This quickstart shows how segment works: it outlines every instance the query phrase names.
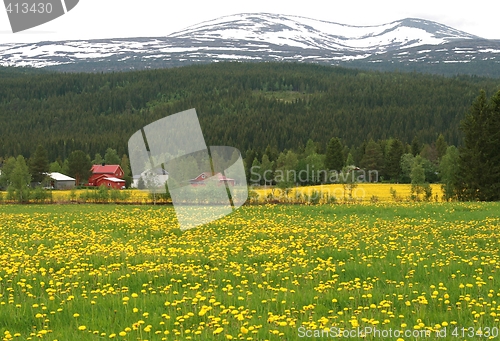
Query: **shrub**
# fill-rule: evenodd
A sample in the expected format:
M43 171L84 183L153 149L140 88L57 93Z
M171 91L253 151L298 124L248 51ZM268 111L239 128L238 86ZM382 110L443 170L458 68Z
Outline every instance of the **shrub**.
M322 195L321 191L312 190L310 195L307 195L307 202L312 205L316 205L320 203L322 196Z
M335 196L331 195L328 193L324 195L325 202L328 204L333 204L337 203L337 198Z
M30 194L30 199L38 203L43 203L48 200L51 196L51 193L47 190L41 187L36 187L35 190L31 191Z
M89 199L89 191L87 190L81 192L79 198L81 202L86 203Z
M70 192L70 201L75 201L76 199L76 189L74 188L72 188Z
M10 201L14 201L16 199L16 195L15 190L13 187L9 186L7 190L7 200Z
M103 185L101 185L95 193L95 201L101 203L105 203L109 201L110 196L109 189Z
M115 189L110 189L109 192L109 198L113 203L123 202L129 199L131 195L127 192Z
M424 187L424 197L425 201L431 201L432 199L432 189L429 184L425 184Z
M249 186L248 187L248 201L251 203L257 203L259 198L259 194Z
M395 202L399 202L403 200L402 199L400 196L399 197L396 190L391 187L390 190L391 197L392 197Z

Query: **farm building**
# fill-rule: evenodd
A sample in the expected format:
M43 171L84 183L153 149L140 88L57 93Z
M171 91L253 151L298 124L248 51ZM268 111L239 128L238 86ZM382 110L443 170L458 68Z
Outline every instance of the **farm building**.
M50 178L50 187L54 189L59 189L64 190L71 189L75 187L76 181L75 179L63 174L57 172L53 172L48 174Z
M124 188L125 184L125 180L123 180L124 173L122 169L119 165L93 165L91 169L92 174L88 181L88 186L95 186L97 187L103 185L107 187L119 189Z
M124 189L126 181L122 179L120 179L113 177L107 177L103 178L99 178L99 182L98 180L99 185L97 186L104 186L109 188L118 189Z
M147 186L146 183L149 179L154 179L154 182L158 184L158 186L164 186L167 181L169 176L168 172L164 169L160 167L158 167L152 170L147 170L143 172L139 175L135 175L132 182L131 187L134 188L139 188L140 186L139 182L142 177L143 183L144 181L144 186Z
M229 185L234 186L235 184L235 180L230 178L225 177L225 176L220 173L218 173L212 176L212 174L208 172L203 172L195 178L190 180L189 179L190 184L195 185L204 185L209 181L217 181L217 184L221 185L225 183Z

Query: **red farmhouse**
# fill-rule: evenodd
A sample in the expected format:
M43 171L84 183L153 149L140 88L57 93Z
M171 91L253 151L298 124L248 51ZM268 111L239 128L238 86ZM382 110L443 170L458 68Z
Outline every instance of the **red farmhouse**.
M124 188L126 183L125 180L112 177L106 177L101 180L100 179L98 187L103 185L109 188L118 189L122 189Z
M225 177L225 176L220 173L218 173L212 176L210 172L204 172L200 174L200 175L193 179L189 180L190 183L195 186L200 185L204 185L208 182L205 181L216 180L218 185L221 185L225 183L229 185L234 186L235 184L235 180L230 178Z
M88 182L88 186L94 186L98 187L103 185L109 188L122 189L125 185L125 180L122 179L124 175L123 171L119 165L93 165L91 169L92 174Z

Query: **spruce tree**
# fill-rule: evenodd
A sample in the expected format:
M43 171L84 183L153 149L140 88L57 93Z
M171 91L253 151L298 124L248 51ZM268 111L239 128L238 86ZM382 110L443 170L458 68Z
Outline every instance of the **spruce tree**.
M94 159L92 160L92 164L95 165L100 165L105 162L100 153L96 153Z
M126 154L123 154L120 164L121 167L124 173L123 178L126 182L126 187L129 188L132 182L132 176L131 171L130 162Z
M442 158L446 153L448 146L442 134L441 133L435 143L436 147L437 154L438 160L441 160Z
M91 174L91 170L92 166L90 158L86 153L80 150L76 150L71 153L67 159L68 163L68 167L69 175L75 178L77 186L85 179L87 179Z
M334 137L328 143L326 152L324 165L325 165L326 170L334 170L341 171L344 165L343 148L339 138Z
M48 154L46 150L42 145L38 145L36 149L29 162L29 170L32 176L32 179L34 182L41 183L47 175L46 174L49 170L49 165Z
M354 166L355 164L354 157L353 159L352 153L349 152L347 158L346 162L346 166Z
M261 170L261 165L258 159L256 158L254 158L250 170L250 175L249 182L252 184L256 185L260 184L261 178L260 174Z
M273 181L274 173L273 175L274 162L269 160L268 154L264 154L262 158L261 171L260 175L263 181L264 185L271 185Z
M379 144L370 139L366 147L365 153L361 161L361 167L368 171L372 170L373 171L377 171L380 173L384 168L384 159L382 150Z
M108 165L119 165L121 161L119 156L118 155L116 150L111 148L108 148L106 151L104 159L104 162Z
M420 154L422 148L421 144L418 139L417 137L414 137L411 144L411 154L412 152L413 156L417 156L419 154Z
M464 134L464 146L460 150L458 175L456 181L456 186L459 200L472 200L491 201L500 200L500 90L488 102L485 91L481 91L480 95L475 100L469 112L461 123L461 129Z
M390 144L386 159L385 168L386 173L392 181L399 182L402 170L401 169L401 158L404 153L404 146L402 142L398 139L393 139Z

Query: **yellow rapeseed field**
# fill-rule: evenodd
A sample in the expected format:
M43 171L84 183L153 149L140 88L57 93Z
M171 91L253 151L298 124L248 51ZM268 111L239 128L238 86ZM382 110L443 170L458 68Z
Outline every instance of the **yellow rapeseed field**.
M75 190L56 190L52 191L52 197L55 202L62 202L81 201L82 194L88 191L93 191L89 189L77 189ZM121 193L125 193L127 198L124 200L120 200L120 202L139 203L148 203L152 200L149 199L149 194L147 191L137 190L120 190Z
M359 183L352 191L352 199L357 202L389 202L408 201L411 195L411 185L407 184L389 184ZM261 187L254 189L258 196L256 200L261 202L273 197L278 199L289 198L296 198L298 193L310 196L314 195L314 191L322 197L327 196L336 198L339 202L349 198L349 189L347 189L341 184L328 184L322 185L302 187L298 187L294 189L286 196L283 192L276 188L267 188ZM432 194L431 201L442 201L443 192L440 184L431 184Z
M326 185L322 185L293 188L287 196L279 188L261 187L252 189L257 197L251 202L262 203L275 200L280 201L291 201L296 200L299 193L303 195L305 194L309 196L320 195L325 202L325 197L335 197L340 203L349 197L349 191L340 184L330 184ZM352 191L352 199L357 202L390 202L409 201L411 194L411 185L407 184L385 184L359 183ZM126 194L126 199L121 199L117 202L146 204L144 203L151 203L152 199L147 191L135 190L123 190L121 192ZM66 190L55 190L52 195L54 202L62 202L81 201L82 196L87 190L76 190L72 191ZM443 192L440 184L431 184L432 194L431 201L442 201Z

